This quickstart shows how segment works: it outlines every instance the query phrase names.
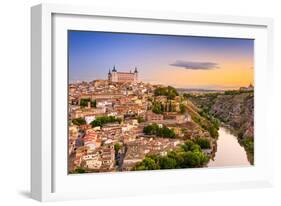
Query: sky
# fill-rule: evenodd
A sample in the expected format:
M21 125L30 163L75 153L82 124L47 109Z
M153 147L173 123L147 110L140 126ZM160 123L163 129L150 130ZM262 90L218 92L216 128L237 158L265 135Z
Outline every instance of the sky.
M179 88L224 89L234 89L254 83L254 40L250 39L243 39L211 37L183 36L160 35L148 34L138 34L103 32L84 31L68 31L69 79L70 82L79 81L91 81L97 79L107 79L107 72L115 66L117 71L128 72L137 66L139 73L139 81L148 82L154 84L170 85Z

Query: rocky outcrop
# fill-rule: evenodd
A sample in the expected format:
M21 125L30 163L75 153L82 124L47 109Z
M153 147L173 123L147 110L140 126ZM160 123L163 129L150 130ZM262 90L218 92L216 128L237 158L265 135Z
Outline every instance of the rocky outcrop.
M221 121L234 128L239 138L253 138L254 134L254 97L253 93L240 93L242 94L226 95L218 95L213 104L210 108L210 113L221 120Z
M251 164L254 164L254 94L253 90L248 92L229 92L233 94L212 93L203 95L191 95L187 98L199 107L205 112L217 118L237 136L239 142L245 149L247 153L247 157Z

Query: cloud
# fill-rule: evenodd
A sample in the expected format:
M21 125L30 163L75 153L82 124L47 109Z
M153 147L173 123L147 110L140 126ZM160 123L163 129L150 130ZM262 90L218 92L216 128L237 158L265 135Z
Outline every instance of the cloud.
M219 64L214 62L199 62L187 61L183 61L179 60L175 62L169 65L172 65L170 66L180 67L185 69L196 70L206 70L217 69L219 68Z

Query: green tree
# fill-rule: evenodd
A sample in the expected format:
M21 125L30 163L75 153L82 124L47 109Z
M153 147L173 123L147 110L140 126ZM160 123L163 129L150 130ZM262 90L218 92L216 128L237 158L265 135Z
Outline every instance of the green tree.
M160 167L155 161L155 160L150 157L145 157L145 158L141 163L136 166L134 170L155 170L160 169Z
M154 102L152 108L152 112L156 113L157 114L162 114L164 110L164 107L161 106L163 105L159 102Z
M88 102L90 101L90 98L86 98L84 99L80 99L80 106L84 107L88 106Z
M75 169L74 173L85 173L86 172L85 169L84 169L80 167L79 167Z
M190 140L189 140L185 141L185 142L182 146L182 147L184 150L185 151L192 151L196 149L197 149L194 142Z
M178 97L178 94L177 90L173 87L170 86L166 87L160 87L156 89L155 88L154 95L157 96L165 96L169 99L174 99L177 95Z
M119 154L118 153L121 148L121 145L118 143L114 144L114 146L115 154Z
M211 126L208 128L209 134L210 132L211 137L216 138L217 138L219 134L218 135L218 130L215 126Z
M184 104L180 104L180 113L183 114L186 112L186 106Z
M197 138L199 139L195 139L194 142L199 145L202 149L210 149L211 148L210 141L208 139L204 138Z
M80 117L80 118L73 119L72 122L74 124L79 126L85 124L86 124L86 123L85 119L84 119Z
M87 107L88 106L88 102L90 102L91 107L97 108L96 107L96 100L92 100L92 102L90 98L83 98L85 99L80 99L80 106L83 107Z
M171 158L167 156L163 157L162 156L159 160L159 164L161 169L172 169L176 168L177 164L177 163L176 159Z
M183 154L183 159L184 159L182 167L185 168L191 167L191 168L200 166L200 159L198 155L194 152L189 151L184 153Z
M121 118L117 118L113 116L100 116L102 117L98 117L90 123L93 126L91 127L102 126L107 123L111 123L118 122L119 124L123 121L122 120Z
M139 116L137 117L138 123L141 123L145 121L143 117Z
M175 138L176 135L174 131L173 130L168 128L169 127L163 126L163 128L159 130L162 131L162 136L164 137L171 138Z
M176 149L176 150L168 152L167 155L163 156L159 155L146 156L144 160L136 165L133 169L134 170L140 170L161 169L186 168L203 167L209 160L209 157L203 152L201 150L200 146L192 141L188 140L183 144L181 148Z
M172 103L173 102L169 101L168 112L172 112Z
M96 100L92 100L94 101L91 101L91 107L96 108Z
M171 138L175 138L176 136L175 132L171 129L170 129L164 125L164 126L160 128L156 123L152 123L154 124L151 124L143 128L143 132L147 135L155 135L160 137Z

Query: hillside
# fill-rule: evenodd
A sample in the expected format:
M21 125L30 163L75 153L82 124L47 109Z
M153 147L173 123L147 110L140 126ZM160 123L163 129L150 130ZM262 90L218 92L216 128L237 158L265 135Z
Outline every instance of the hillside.
M205 112L217 118L225 125L231 129L236 135L239 139L239 142L243 145L247 152L249 160L253 163L253 157L254 151L253 147L254 137L254 92L246 92L238 93L240 92L234 93L224 93L226 94L218 93L208 94L196 96L189 95L188 98L191 101Z
M219 124L216 120L206 113L201 112L201 109L197 109L199 108L193 104L191 100L190 102L189 99L186 103L187 112L191 115L192 120L198 124L201 128L209 132L210 136L216 139L218 136L218 132Z
M236 130L238 135L240 138L253 137L254 128L254 98L253 94L244 93L237 95L219 95L216 99L209 112L223 121L223 122L232 127Z

